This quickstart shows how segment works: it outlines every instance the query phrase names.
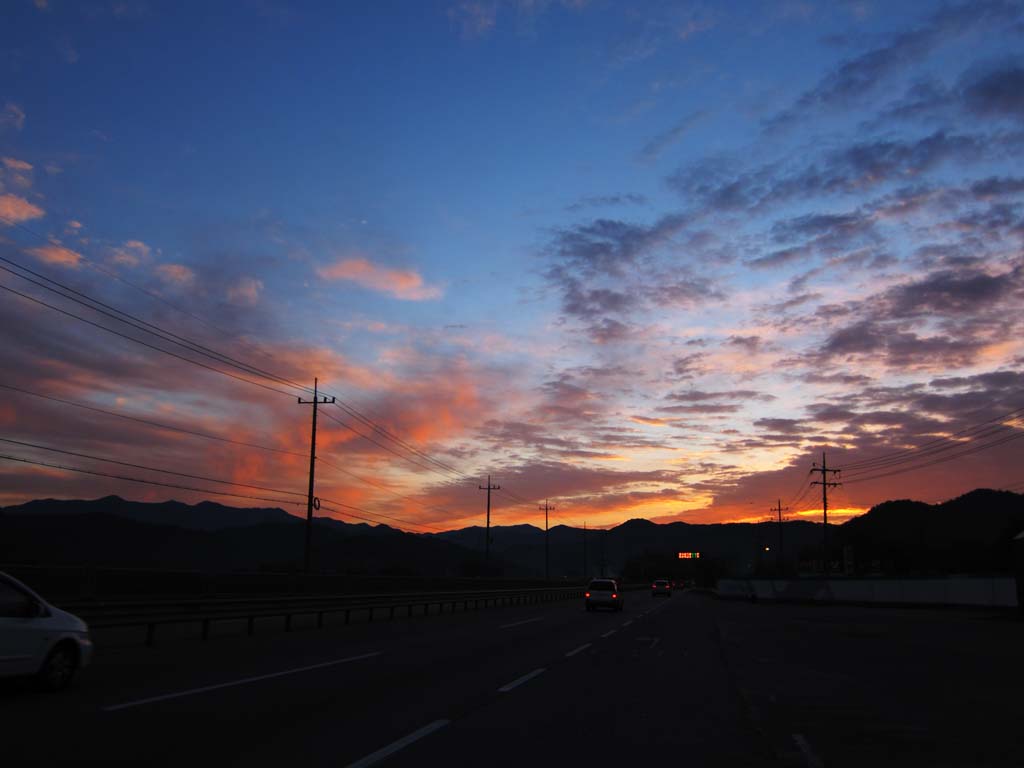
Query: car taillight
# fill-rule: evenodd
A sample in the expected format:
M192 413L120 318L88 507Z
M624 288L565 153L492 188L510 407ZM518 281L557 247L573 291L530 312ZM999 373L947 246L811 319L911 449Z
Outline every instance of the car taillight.
M585 595L586 598L590 598L591 596L590 592L586 592Z
M612 594L612 599L616 599L617 598L617 594L615 593Z

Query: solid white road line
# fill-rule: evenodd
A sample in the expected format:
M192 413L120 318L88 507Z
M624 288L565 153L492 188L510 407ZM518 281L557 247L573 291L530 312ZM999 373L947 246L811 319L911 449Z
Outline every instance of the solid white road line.
M343 664L370 658L381 655L380 651L360 655L282 671L213 685L190 689L183 691L146 698L115 705L103 707L103 711L110 712L148 704L197 694L225 688L248 684L274 678Z
M349 765L348 768L366 768L377 763L414 742L442 728L451 722L446 719L435 721L376 751Z
M498 689L499 692L507 692L521 685L546 671L546 668L539 668L503 686Z
M499 626L499 629L504 629L518 626L534 622L541 621L544 617L538 617L511 623L502 625Z
M808 768L823 768L823 764L811 748L805 737L801 734L793 734L794 741L797 745L802 753Z
M613 629L601 635L601 638L606 638L614 634L615 634L616 630Z
M592 646L592 643L586 643L566 653L565 656L566 658L570 658Z

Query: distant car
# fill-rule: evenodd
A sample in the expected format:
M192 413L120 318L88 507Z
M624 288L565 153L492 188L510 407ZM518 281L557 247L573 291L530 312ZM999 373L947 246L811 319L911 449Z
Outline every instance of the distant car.
M86 623L77 617L51 605L28 587L13 577L0 571L0 677L34 676L41 687L50 691L60 690L70 683L78 669L86 666L91 659L93 647Z
M652 584L652 597L662 596L671 597L672 595L672 584L669 580L663 579L657 579Z
M585 605L587 611L593 611L599 608L609 608L614 611L622 611L624 607L624 598L617 582L609 579L596 579L591 581L585 592Z

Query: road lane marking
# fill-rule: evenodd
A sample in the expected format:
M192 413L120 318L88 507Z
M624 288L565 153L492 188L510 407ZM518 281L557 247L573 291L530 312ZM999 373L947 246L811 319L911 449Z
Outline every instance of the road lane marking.
M566 653L565 656L566 658L570 658L575 655L592 646L591 642L585 644L580 646L573 650Z
M606 638L614 634L615 634L616 630L613 629L601 635L601 638Z
M499 692L508 692L536 677L547 670L544 668L539 668L503 686L498 689Z
M346 768L368 768L418 740L448 725L451 720L444 719L433 722L370 754L351 764Z
M223 683L200 687L172 693L145 698L111 706L103 707L102 711L111 712L152 703L174 699L230 687L238 686L284 676L343 664L379 656L382 652L374 652L360 655L282 671Z
M622 626L623 628L626 627L630 626L632 624L632 620L628 620L630 621L626 621Z
M808 768L823 768L823 764L811 748L805 737L801 734L793 734L793 739L802 753Z
M511 623L502 625L499 626L499 629L504 629L518 626L534 622L541 621L544 617L538 617Z
M650 646L651 650L652 649L657 645L660 640L660 637L654 637Z

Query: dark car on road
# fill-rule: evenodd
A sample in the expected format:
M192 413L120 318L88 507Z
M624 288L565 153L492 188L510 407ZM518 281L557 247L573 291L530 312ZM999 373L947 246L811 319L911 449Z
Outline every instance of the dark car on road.
M652 584L652 596L661 596L672 597L672 582L666 579L657 579Z

